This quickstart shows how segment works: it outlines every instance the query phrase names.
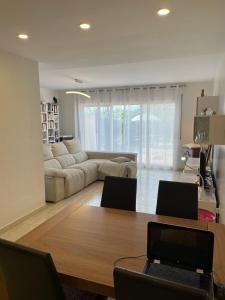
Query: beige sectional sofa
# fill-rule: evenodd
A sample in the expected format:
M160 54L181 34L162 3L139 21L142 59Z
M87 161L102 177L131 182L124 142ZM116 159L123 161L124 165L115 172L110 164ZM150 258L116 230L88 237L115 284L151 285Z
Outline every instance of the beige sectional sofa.
M43 144L44 167L45 171L45 181L46 201L55 202L71 196L97 180L103 180L106 175L129 177L136 177L136 165L137 155L133 153L100 152L84 151L81 148L79 140L72 140L64 141L59 143L49 144Z

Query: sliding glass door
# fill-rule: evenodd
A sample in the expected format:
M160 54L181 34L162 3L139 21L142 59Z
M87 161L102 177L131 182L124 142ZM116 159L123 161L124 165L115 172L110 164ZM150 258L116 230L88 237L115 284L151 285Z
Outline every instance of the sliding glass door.
M179 120L178 111L179 102L172 98L152 101L145 98L139 103L133 100L129 102L124 100L124 103L118 103L111 98L110 103L90 103L86 102L79 105L79 118L81 141L84 149L103 151L130 152L134 152L138 153L138 161L140 165L147 167L164 168L168 169L174 167L174 155L177 147Z

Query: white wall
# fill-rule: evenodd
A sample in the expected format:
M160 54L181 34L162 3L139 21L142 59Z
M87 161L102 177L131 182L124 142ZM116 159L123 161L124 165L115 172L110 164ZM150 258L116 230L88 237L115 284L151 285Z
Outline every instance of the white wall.
M75 108L74 95L70 94L71 95L67 95L63 92L59 92L59 114L60 130L60 134L63 135L71 135L76 136L75 129L75 123L76 125L75 116Z
M28 214L44 205L45 205L43 164L41 134L40 111L40 95L38 71L38 63L0 50L0 99L1 103L0 116L0 132L1 136L0 157L0 228L1 228Z
M53 102L53 97L59 98L59 94L58 91L46 88L42 88L41 86L40 91L40 98L41 102Z
M225 224L225 146L215 146L214 163L214 173L216 177L216 181L218 190L218 194L220 202L220 222ZM225 57L224 55L224 59L218 72L217 78L215 80L214 90L214 94L215 96L219 96L220 100L220 111L218 111L222 114L225 114Z

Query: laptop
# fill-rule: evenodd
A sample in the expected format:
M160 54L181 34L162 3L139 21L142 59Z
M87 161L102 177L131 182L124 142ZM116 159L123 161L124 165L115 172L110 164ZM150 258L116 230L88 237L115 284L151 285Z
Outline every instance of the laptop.
M148 225L147 252L147 260L145 264L143 272L146 274L169 281L199 289L202 289L208 292L208 294L213 295L213 287L212 270L213 256L214 236L212 232L196 229L172 225L153 222L149 222Z

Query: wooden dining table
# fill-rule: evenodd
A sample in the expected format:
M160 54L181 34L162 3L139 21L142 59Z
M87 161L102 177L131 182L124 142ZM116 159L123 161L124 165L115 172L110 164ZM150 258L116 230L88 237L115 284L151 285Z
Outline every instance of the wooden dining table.
M80 208L74 205L70 205L62 211L21 238L17 242L23 245L29 246L47 252L51 254L62 282L71 286L107 296L114 297L114 292L113 271L115 262L120 258L125 257L132 257L143 256L138 258L133 258L121 260L117 265L136 271L142 271L146 260L147 244L147 223L150 221L172 224L208 230L208 223L195 220L185 219L121 210L90 206L85 205ZM221 275L217 261L222 252L216 248L216 273L219 280L225 282L225 273ZM216 247L221 247L219 239L215 242ZM217 236L216 225L212 228Z

